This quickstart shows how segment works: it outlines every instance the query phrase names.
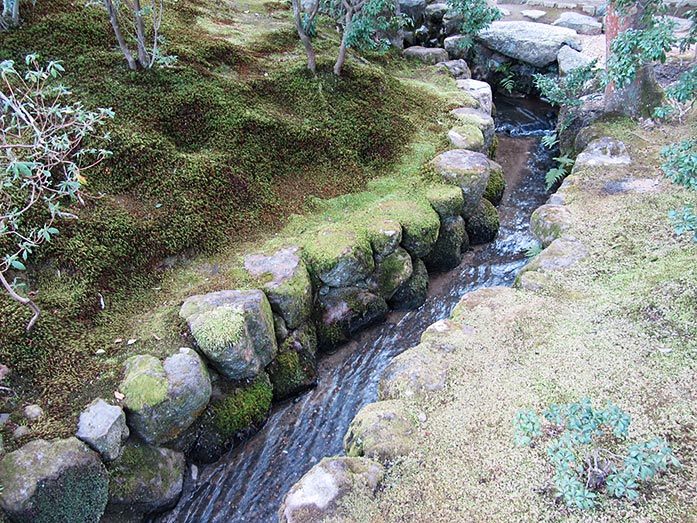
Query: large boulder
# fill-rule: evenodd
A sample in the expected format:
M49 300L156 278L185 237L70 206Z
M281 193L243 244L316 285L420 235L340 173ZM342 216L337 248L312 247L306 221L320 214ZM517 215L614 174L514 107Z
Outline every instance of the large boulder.
M380 296L388 301L395 293L399 287L411 278L413 271L413 264L412 259L408 252L402 248L398 248L395 252L383 259L378 265L374 277L377 284L377 291Z
M450 368L450 364L444 353L435 349L429 344L421 344L404 352L394 358L382 374L378 384L378 396L379 400L400 399L408 399L434 393L444 389Z
M530 230L543 247L546 247L556 239L561 237L570 229L572 222L572 217L566 206L560 205L545 204L534 211L530 220Z
M457 118L461 125L467 126L471 125L476 127L481 131L484 138L484 143L483 152L486 154L491 151L495 140L495 124L493 119L490 114L481 110L467 107L463 107L452 110L451 114Z
M347 456L356 457L366 457L384 463L388 463L401 456L406 456L416 448L417 440L417 432L416 427L412 420L414 418L402 400L391 400L368 404L359 411L352 421L344 438L344 449Z
M603 27L601 23L594 17L574 12L563 12L555 22L551 25L555 26L562 27L574 30L579 34L588 35L598 35L602 34Z
M179 315L186 320L197 346L223 375L232 381L254 377L277 355L277 345L274 330L274 321L270 305L264 293L258 290L242 291L228 290L190 297L184 302Z
M109 479L109 504L107 508L108 520L133 523L141 522L144 516L174 507L182 491L185 466L184 454L170 449L153 447L141 442L129 442L120 457L108 465Z
M384 318L389 309L383 298L364 289L352 287L338 289L324 288L320 291L317 326L318 343L320 347L325 349L333 347L348 340L351 335L364 328Z
M401 14L408 16L413 22L413 27L418 27L424 22L424 14L427 4L426 0L399 0L399 6Z
M566 45L565 45L558 51L557 58L560 76L564 76L576 69L587 66L592 60L586 55Z
M290 247L279 251L270 256L259 254L247 256L244 261L244 267L251 276L262 285L273 311L281 316L289 329L296 329L311 316L313 295L311 281L305 265L297 253L299 249L295 247Z
M465 222L460 215L443 219L437 242L429 255L424 260L425 265L429 271L440 272L449 270L459 265L462 260L462 250L466 249L469 245L469 239L465 229Z
M476 38L485 46L504 55L540 68L544 68L556 61L557 54L563 45L569 45L574 48L580 49L579 38L575 30L532 22L518 21L494 21L490 27L480 32Z
M333 287L345 287L353 285L365 280L374 270L374 261L370 240L352 230L338 227L332 228L325 228L320 230L315 234L309 236L309 240L305 242L302 254L310 271L320 281L317 283Z
M490 84L482 81L471 79L461 79L456 82L458 88L464 91L473 97L479 103L479 110L491 116L493 105L493 96Z
M325 458L301 478L287 493L279 510L279 522L284 523L318 523L330 520L336 515L341 499L348 495L354 500L373 497L384 476L385 470L380 464L365 458L350 457L344 458Z
M469 49L468 46L470 40L469 37L462 35L453 35L444 39L443 44L444 49L447 51L451 59L456 60L466 58ZM471 78L471 71L470 74L465 78Z
M498 212L491 202L486 199L482 198L474 213L466 222L466 230L470 245L477 245L493 241L498 233L500 225L500 220Z
M440 48L430 48L419 46L412 46L404 50L404 56L409 59L419 60L425 64L434 65L440 62L444 62L449 60L448 52L444 49Z
M105 461L112 461L120 455L123 444L129 436L129 430L126 424L125 415L121 407L107 404L103 399L96 399L81 413L78 424L77 438L83 441L99 453Z
M179 352L169 357L163 362L151 355L137 355L126 360L124 378L119 388L125 397L124 402L130 427L145 441L151 444L159 444L173 440L187 429L205 409L210 399L212 388L207 368L197 353L193 349L182 348Z
M487 158L485 154L461 149L456 149L442 153L432 160L432 164L437 174L447 183L460 187L464 196L463 216L466 220L474 214L485 191L492 171L497 169L501 170L500 166Z
M395 310L412 310L417 308L425 302L428 294L428 289L429 279L426 267L422 260L418 259L413 261L413 269L412 276L404 283L400 286L389 301L390 307Z
M0 493L0 505L6 514L16 523L98 523L106 507L108 496L108 479L107 472L98 454L76 438L49 441L36 440L5 456L0 463L0 483L3 487Z

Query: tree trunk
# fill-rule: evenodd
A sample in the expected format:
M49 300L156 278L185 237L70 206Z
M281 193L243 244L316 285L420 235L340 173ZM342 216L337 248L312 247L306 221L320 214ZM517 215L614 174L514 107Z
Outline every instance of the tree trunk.
M626 87L618 89L612 81L607 86L605 92L605 111L627 115L633 118L650 117L654 108L661 105L664 100L663 90L656 80L652 64L643 64L639 68L633 81ZM609 3L605 19L606 31L606 51L608 58L611 54L612 40L620 33L630 28L643 29L643 22L644 10L641 2L636 2L634 7L631 11L620 15Z
M20 16L19 12L20 4L20 0L15 0L13 5L12 8L12 18L11 16L12 23L15 27L19 25L20 21Z
M316 74L316 55L310 38L306 32L303 26L300 9L299 0L292 0L292 5L295 23L297 32L306 52L308 64L307 67L313 74ZM310 19L312 20L317 12L314 8Z
M145 45L145 32L142 14L142 9L140 4L140 0L134 0L133 4L134 6L134 12L136 35L138 54L138 63L145 69L150 68L150 57Z
M127 61L129 69L134 71L137 70L137 65L131 53L126 44L122 33L120 29L115 9L111 0L105 0L105 5L107 9L112 27L116 37L119 46Z
M353 10L347 7L346 15L345 20L345 24L343 29L341 43L339 52L333 71L335 75L340 76L346 58L347 48L346 35L349 31L354 12Z

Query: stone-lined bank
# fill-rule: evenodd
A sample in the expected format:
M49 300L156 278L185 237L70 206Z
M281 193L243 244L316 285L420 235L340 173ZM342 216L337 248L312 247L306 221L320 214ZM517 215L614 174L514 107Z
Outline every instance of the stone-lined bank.
M589 255L587 247L570 234L575 224L573 215L565 205L579 188L579 172L593 168L611 169L629 165L631 161L622 142L605 136L596 136L588 143L577 144L583 151L578 157L572 173L546 203L537 209L531 217L530 230L545 249L520 271L512 289L507 287L484 288L465 295L453 311L450 318L436 322L423 333L420 344L395 357L378 381L378 402L367 405L355 416L344 438L345 457L329 457L324 459L297 482L287 494L279 511L279 520L283 523L318 523L339 516L344 505L363 506L361 499L372 498L380 486L381 479L392 464L418 450L423 438L421 425L428 420L419 403L424 397L442 394L447 388L448 381L456 378L450 374L456 352L472 350L476 332L484 327L473 321L474 316L488 323L514 303L534 303L536 292L544 291L553 272L565 270ZM471 313L475 310L488 310L488 314L476 316ZM515 317L517 310L511 310L502 315Z
M31 442L0 461L1 507L13 521L98 521L105 511L102 521L138 521L148 514L165 510L176 502L182 488L186 457L195 462L213 462L241 435L262 423L271 403L291 396L315 384L317 351L331 349L362 328L383 318L388 310L417 308L426 298L429 271L444 271L460 263L462 251L475 244L490 241L496 235L499 220L494 204L500 200L505 184L501 168L486 155L494 148L491 90L479 81L459 85L473 95L473 105L452 111L459 123L449 134L456 147L432 159L428 169L440 183L372 196L361 208L349 210L340 222L320 224L297 237L271 243L261 253L248 256L243 265L253 288L221 291L188 298L179 312L186 325L189 344L163 360L143 353L125 361L124 377L117 393L123 405L97 399L81 414L76 439Z

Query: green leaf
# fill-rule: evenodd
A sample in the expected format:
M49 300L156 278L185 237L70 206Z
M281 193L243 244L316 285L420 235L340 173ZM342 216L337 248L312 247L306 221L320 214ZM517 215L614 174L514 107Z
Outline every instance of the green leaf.
M17 260L12 260L10 264L14 269L21 270L26 270L26 266L21 262Z

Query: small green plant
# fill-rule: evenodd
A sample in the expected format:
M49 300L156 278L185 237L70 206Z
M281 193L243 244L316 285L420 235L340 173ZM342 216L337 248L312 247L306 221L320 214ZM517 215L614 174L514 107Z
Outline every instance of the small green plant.
M540 140L542 145L547 148L551 149L559 143L558 134L555 132L551 132L544 135Z
M501 76L498 82L499 87L504 90L508 93L511 93L516 86L515 77L515 73L511 69L511 63L503 63L498 65L494 68L494 72Z
M543 250L543 246L539 243L537 243L537 242L533 244L526 250L525 255L527 258L531 260L538 256Z
M669 216L678 236L688 232L693 232L693 241L697 242L697 215L695 214L694 205L690 204L684 207L681 211L675 210L669 211Z
M535 87L540 90L541 94L553 105L571 107L578 107L584 104L582 97L592 91L598 79L597 60L594 60L585 66L574 69L565 76L560 78L556 76L539 74L533 74Z
M489 27L491 23L501 18L502 14L500 10L495 7L490 7L485 0L447 0L447 4L450 12L457 15L461 15L463 20L460 26L459 31L463 37L460 45L465 49L469 49L473 45L475 36L481 31Z
M567 176L573 166L575 161L566 155L552 158L558 163L557 167L551 169L545 174L546 188L548 191L553 185Z
M640 485L667 470L669 466L680 467L679 463L665 439L657 438L641 443L622 445L627 440L631 417L609 401L603 409L594 409L588 398L576 402L552 406L542 413L542 419L531 409L518 412L514 420L514 442L520 446L528 446L542 437L550 437L547 453L556 469L553 481L556 489L556 494L567 506L585 510L594 508L600 492L605 492L612 497L638 500Z

